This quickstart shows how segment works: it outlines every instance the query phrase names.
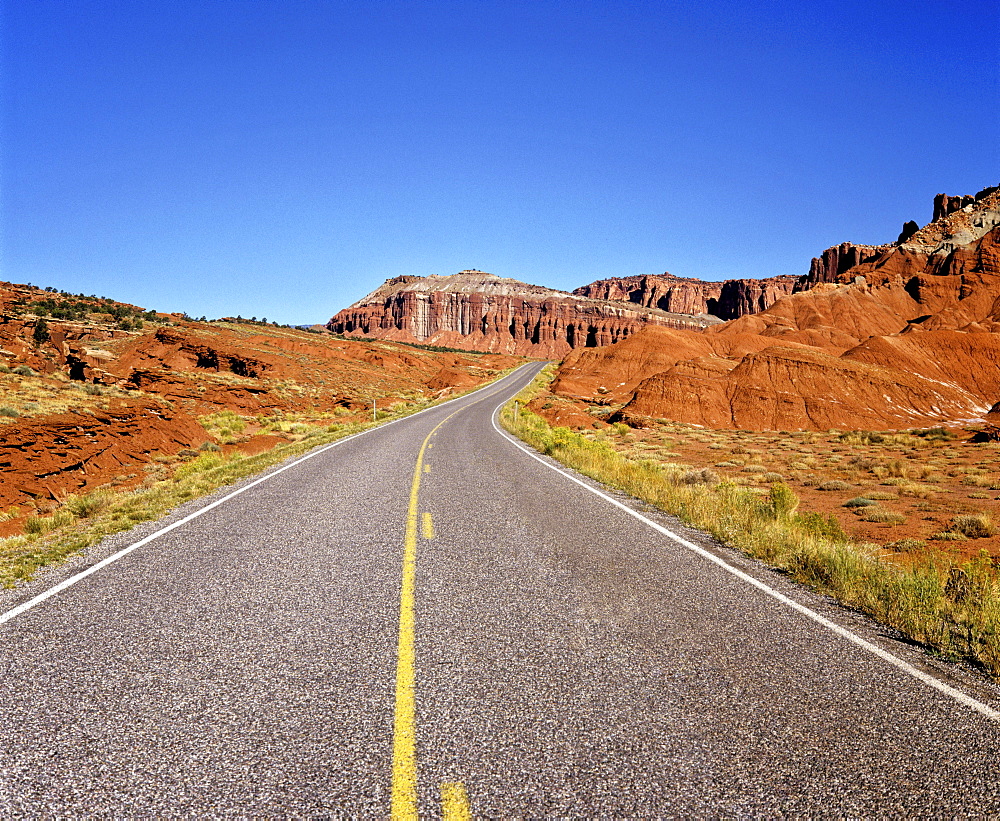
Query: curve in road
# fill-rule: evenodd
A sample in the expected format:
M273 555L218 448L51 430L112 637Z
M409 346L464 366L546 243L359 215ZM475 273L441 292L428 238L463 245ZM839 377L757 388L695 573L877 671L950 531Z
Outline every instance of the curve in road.
M111 563L92 553L86 573L58 570L47 577L52 592L16 592L0 625L0 815L414 815L799 815L994 814L999 811L997 688L893 639L877 626L654 511L561 470L494 428L494 408L528 382L540 366L530 366L481 391L318 451L183 510L104 547ZM908 666L947 686L930 688Z

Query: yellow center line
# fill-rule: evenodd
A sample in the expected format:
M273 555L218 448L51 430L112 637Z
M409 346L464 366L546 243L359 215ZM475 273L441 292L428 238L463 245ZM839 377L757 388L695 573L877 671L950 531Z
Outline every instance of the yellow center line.
M412 481L405 533L400 609L394 725L391 815L392 819L414 819L418 817L417 794L415 707L414 593L420 481L424 456L431 438L460 408L440 422L425 438L418 453Z
M471 821L472 816L469 800L464 784L460 783L445 783L441 785L442 821Z
M498 393L500 388L453 412L432 429L423 442L418 453L412 481L405 532L401 590L393 740L393 767L391 801L391 819L418 819L415 707L415 620L414 596L420 477L423 471L425 452L434 446L430 440L444 424L461 411L487 400ZM446 818L459 819L471 819L468 798L462 783L441 784L442 808ZM433 524L429 513L424 513L423 532L425 538L433 538Z

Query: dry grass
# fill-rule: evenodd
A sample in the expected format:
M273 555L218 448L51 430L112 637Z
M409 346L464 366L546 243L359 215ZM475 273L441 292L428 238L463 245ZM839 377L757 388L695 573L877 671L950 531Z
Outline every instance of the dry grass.
M189 451L187 460L173 456L144 466L148 476L139 488L125 491L106 486L85 495L68 497L60 508L49 515L28 517L23 535L0 540L0 585L10 587L32 578L39 568L53 564L98 542L106 536L131 529L136 523L158 519L181 504L258 473L285 460L383 423L404 417L477 388L433 401L423 397L413 402L399 402L379 415L379 422L310 425L291 441L259 454L247 455L237 452L223 454L219 450ZM231 433L237 425L234 420L247 421L229 411L203 418L202 422L208 429L221 431L228 426ZM0 513L4 518L11 518L6 511ZM509 370L495 376L501 379Z
M741 486L725 478L717 482L690 481L695 466L632 457L615 449L623 436L618 429L611 438L592 432L582 433L551 425L524 407L516 423L508 406L501 414L503 424L527 443L582 473L643 500L784 571L797 580L864 611L942 653L980 663L995 676L1000 674L1000 586L993 560L985 554L957 562L949 554L925 551L925 541L906 536L889 543L893 554L908 556L902 565L883 559L878 546L849 538L835 519L812 512L797 513L798 498L789 484L775 483L768 489ZM857 441L881 446L887 442L912 447L927 440L917 435L903 434L880 438L881 434L840 434L842 444ZM543 390L551 376L550 370L517 398L523 404ZM877 526L900 524L907 516L878 508ZM816 443L817 434L785 434L801 441ZM751 449L742 445L730 450L737 456L747 455Z

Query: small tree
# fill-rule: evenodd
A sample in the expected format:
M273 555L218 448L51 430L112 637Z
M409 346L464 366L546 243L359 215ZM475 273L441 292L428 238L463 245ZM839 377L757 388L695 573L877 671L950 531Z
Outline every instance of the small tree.
M50 337L47 322L44 318L39 318L34 327L33 336L35 343L39 345L45 342L49 341Z

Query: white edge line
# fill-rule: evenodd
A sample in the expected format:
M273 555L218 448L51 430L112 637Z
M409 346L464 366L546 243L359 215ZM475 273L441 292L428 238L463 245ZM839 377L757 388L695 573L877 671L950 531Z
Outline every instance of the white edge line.
M555 466L527 447L497 425L497 415L507 400L495 408L491 422L495 430L515 446L537 461L625 512L692 552L714 563L726 571L852 643L877 656L905 673L991 719L1000 723L1000 711L995 709L936 678L799 603L701 547L687 540L578 478Z
M30 599L0 615L0 625L8 622L82 580L175 529L197 518L233 498L301 463L354 439L376 431L383 430L393 424L411 419L419 415L470 397L482 390L496 387L517 374L525 365L502 378L474 391L409 415L343 438L312 451L277 469L239 488L177 521L120 550L88 568L68 578Z

